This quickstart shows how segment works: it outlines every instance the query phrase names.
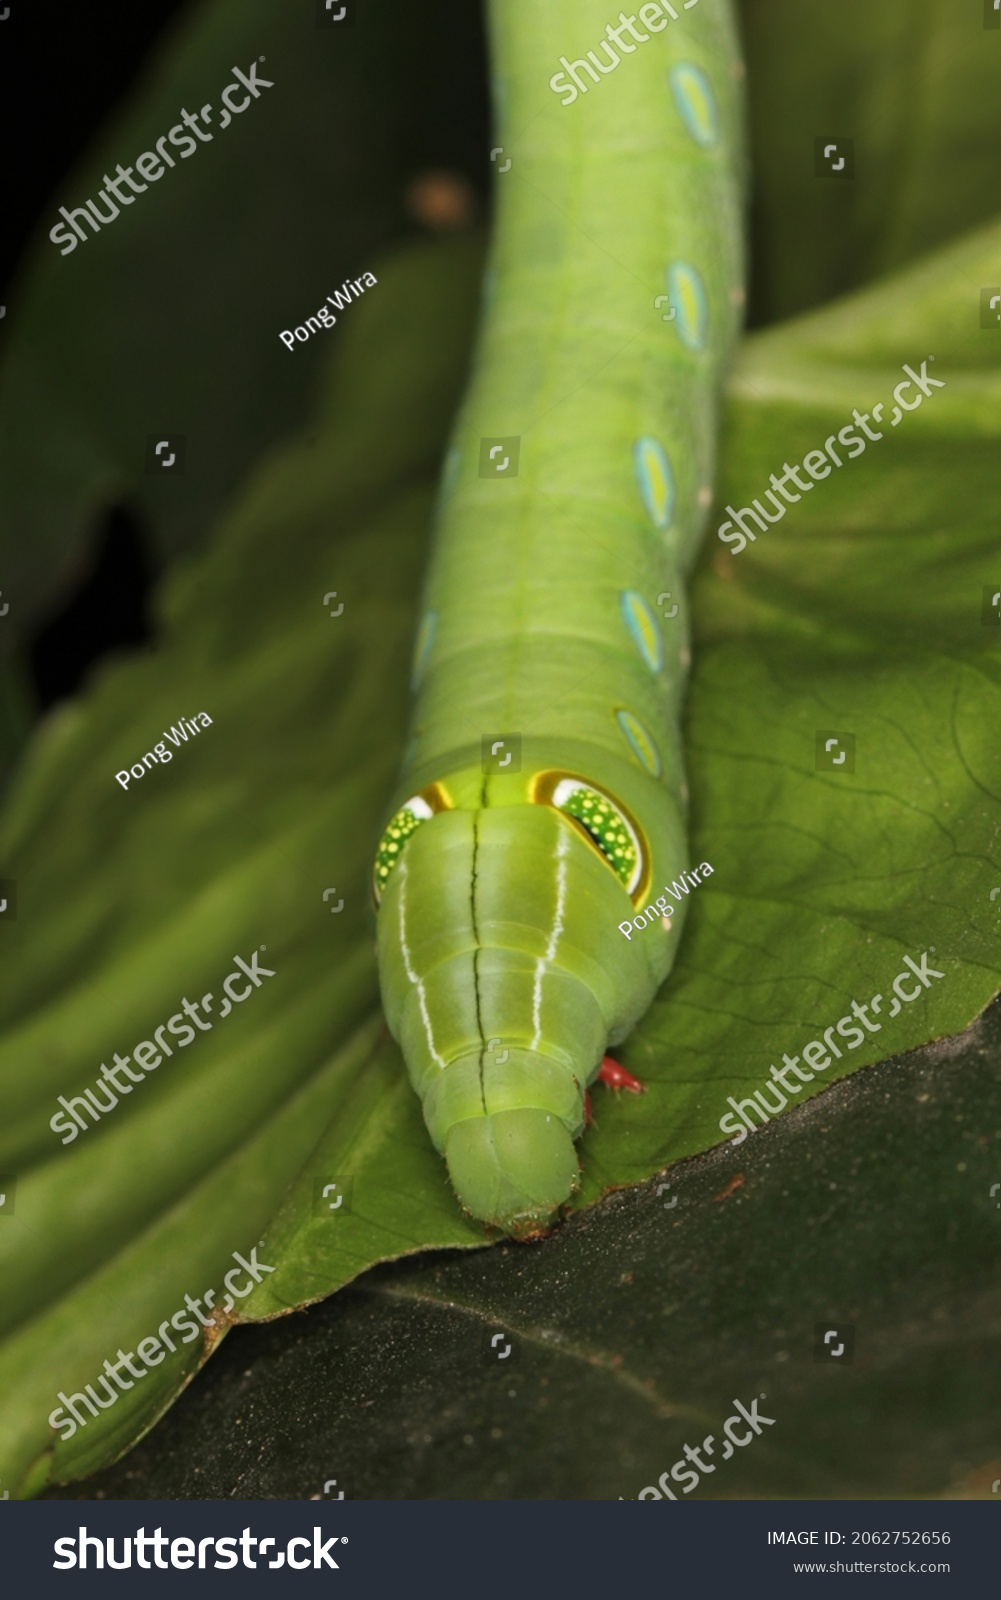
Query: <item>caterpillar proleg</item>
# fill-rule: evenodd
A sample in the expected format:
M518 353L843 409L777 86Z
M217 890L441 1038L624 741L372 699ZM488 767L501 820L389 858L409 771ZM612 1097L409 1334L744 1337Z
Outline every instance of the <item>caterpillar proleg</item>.
M544 1227L576 1188L585 1096L608 1046L626 1037L648 1007L673 962L685 910L631 941L618 928L645 906L645 895L686 867L686 791L678 721L689 659L685 582L710 504L720 379L740 324L742 298L740 61L729 0L641 8L649 20L607 25L607 0L493 0L490 10L497 126L494 139L513 159L498 187L498 205L474 375L452 440L415 651L413 735L374 869L380 975L385 1012L462 1206L481 1220L521 1236ZM562 60L581 88L573 104L552 94L548 79Z

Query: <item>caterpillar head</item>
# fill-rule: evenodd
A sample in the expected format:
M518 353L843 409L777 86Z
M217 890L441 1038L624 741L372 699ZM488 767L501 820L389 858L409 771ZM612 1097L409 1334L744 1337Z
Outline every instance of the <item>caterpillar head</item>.
M623 1036L648 1004L658 980L653 942L624 941L618 926L644 896L650 881L650 847L632 812L605 787L564 768L546 768L530 776L490 777L466 773L424 787L395 810L377 850L372 880L377 903L380 974L388 1022L403 1051L433 1142L445 1159L459 1200L473 1216L521 1237L545 1227L578 1185L579 1171L574 1142L584 1129L584 1090L597 1072L608 1043Z

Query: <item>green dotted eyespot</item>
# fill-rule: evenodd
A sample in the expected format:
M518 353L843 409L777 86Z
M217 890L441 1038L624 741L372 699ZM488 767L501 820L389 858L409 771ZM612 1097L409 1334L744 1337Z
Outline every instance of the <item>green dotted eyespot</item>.
M550 804L568 818L576 828L599 853L619 879L634 902L646 892L649 877L648 854L639 827L620 804L609 795L587 781L564 772L538 773L529 786L533 802Z
M373 889L376 906L380 902L386 883L394 867L398 862L408 840L421 825L439 812L451 808L452 802L442 784L435 782L405 802L389 822L378 847L373 872Z
M638 860L638 851L635 842L619 814L610 802L593 790L581 787L573 790L563 802L557 801L557 808L581 823L595 843L609 861L617 875L628 888L635 876Z
M374 865L374 885L377 902L380 898L390 874L397 862L408 839L421 825L433 815L431 808L418 796L408 801L392 818L379 844Z

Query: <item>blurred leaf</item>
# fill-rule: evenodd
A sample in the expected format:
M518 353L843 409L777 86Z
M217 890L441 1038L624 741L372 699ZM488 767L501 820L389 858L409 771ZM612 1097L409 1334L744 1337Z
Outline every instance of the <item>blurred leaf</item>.
M4 1298L0 1310L0 1473L5 1485L31 1485L50 1465L23 1475L55 1437L44 1423L62 1388L78 1392L126 1337L132 1346L192 1296L220 1286L232 1252L253 1246L325 1127L354 1130L362 1152L406 1191L408 1128L418 1209L399 1196L363 1230L364 1252L348 1273L401 1249L479 1239L461 1220L422 1129L418 1104L386 1080L368 897L368 867L402 739L411 611L423 566L435 476L462 385L477 303L482 244L473 239L409 251L345 316L345 340L309 439L268 460L208 552L170 577L162 593L162 646L155 656L100 670L88 695L47 718L36 734L0 828L0 862L18 887L18 920L0 923L7 982L2 997L0 1170L17 1176L16 1213L0 1229ZM164 1061L161 1073L64 1149L49 1124L59 1096L79 1095L111 1061L205 993L214 994L214 1032ZM104 1417L59 1448L56 1473L84 1472L133 1440L171 1398L203 1352L181 1349ZM125 790L114 778L154 748L164 729L203 710L212 722ZM257 948L273 975L226 1021L219 1016L222 978Z
M331 1477L348 1498L634 1498L712 1433L714 1472L690 1488L692 1498L824 1499L940 1496L987 1499L1001 1468L996 1419L1001 1409L1001 1215L988 1191L1001 1174L1001 1008L996 1007L965 1036L860 1073L760 1132L737 1153L725 1146L675 1169L669 1196L652 1181L585 1213L535 1247L506 1246L462 1257L443 1255L371 1273L359 1286L288 1322L238 1331L148 1442L86 1488L110 1498L319 1498ZM723 1420L754 1400L774 1425L723 1461ZM814 1361L817 1327L854 1326L853 1362Z
M771 322L800 312L905 264L995 214L1001 171L1001 33L984 29L982 1L896 0L740 0L748 73L750 129L754 176L752 305L754 323ZM815 175L814 148L817 137L854 140L855 179Z
M385 0L365 7L350 30L318 30L310 0L206 0L171 29L100 141L52 195L50 226L100 192L104 173L132 162L179 122L182 109L213 106L211 143L177 164L115 219L65 257L44 232L26 259L8 311L0 392L0 534L5 598L15 599L5 633L18 636L88 563L87 541L100 512L123 500L140 513L159 559L198 545L263 449L305 420L335 333L288 350L279 333L302 323L346 278L370 269L376 253L415 229L403 206L406 185L425 164L462 168L478 179L487 165L485 107L482 137L476 141L464 80L484 77L478 10L459 13L444 0ZM184 476L145 476L146 439L161 431L185 434L187 445ZM221 91L260 58L259 75L274 84L220 130Z

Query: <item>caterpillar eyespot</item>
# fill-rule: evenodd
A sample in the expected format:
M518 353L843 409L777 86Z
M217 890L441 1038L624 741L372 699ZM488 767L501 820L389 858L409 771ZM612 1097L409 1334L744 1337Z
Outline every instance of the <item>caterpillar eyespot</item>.
M649 851L639 825L622 804L597 785L571 774L548 772L537 775L530 788L531 799L536 803L549 804L562 813L606 862L622 883L634 904L638 904L649 884Z
M693 8L623 56L594 99L582 93L550 119L537 119L537 95L554 38L539 0L490 0L494 83L503 83L493 141L507 149L531 126L521 186L502 185L474 374L449 448L437 498L436 529L413 657L414 711L404 770L373 868L379 972L385 1014L460 1204L470 1215L518 1237L539 1232L577 1191L585 1096L606 1055L641 1019L674 960L686 913L677 905L669 939L623 939L652 882L672 882L685 868L687 797L679 715L689 654L685 583L707 513L719 391L737 326L743 273L739 57L730 0ZM481 440L519 438L519 477L478 477ZM489 771L483 744L499 728L517 735L517 765ZM606 0L574 0L574 30L601 38L607 19ZM613 275L594 239L613 239L629 260ZM643 298L651 308L666 284L675 318L636 314ZM669 592L676 605L666 634L652 600Z
M432 818L437 812L448 808L450 802L446 792L439 784L429 786L422 792L409 798L396 812L387 825L377 850L373 873L373 895L378 906L390 874L399 861L408 840L421 825Z

